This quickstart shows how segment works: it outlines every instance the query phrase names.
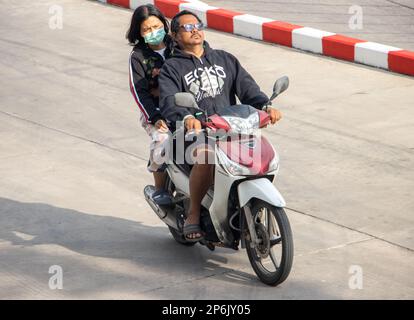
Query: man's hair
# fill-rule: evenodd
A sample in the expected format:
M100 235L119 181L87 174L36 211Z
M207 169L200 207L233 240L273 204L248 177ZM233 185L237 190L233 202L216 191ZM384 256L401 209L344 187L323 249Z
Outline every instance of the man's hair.
M188 10L183 10L175 15L171 21L171 31L172 33L176 33L178 32L180 27L179 18L184 15L191 15L195 17L198 21L198 22L202 22L200 18L194 13Z

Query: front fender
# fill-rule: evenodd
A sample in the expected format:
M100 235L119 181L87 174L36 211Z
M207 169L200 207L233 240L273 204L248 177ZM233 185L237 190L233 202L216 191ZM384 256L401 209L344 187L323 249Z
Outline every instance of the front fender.
M262 200L274 206L281 207L285 207L286 203L284 199L280 193L274 185L266 178L261 178L253 180L247 180L239 184L237 188L238 192L240 208L244 207L252 198L257 198Z

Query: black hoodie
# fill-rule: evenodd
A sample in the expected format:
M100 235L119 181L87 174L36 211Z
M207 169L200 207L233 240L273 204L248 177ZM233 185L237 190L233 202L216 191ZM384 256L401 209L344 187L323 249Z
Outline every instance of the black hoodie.
M146 122L154 124L157 120L162 119L159 107L159 98L153 94L158 88L158 73L164 63L164 60L161 55L154 51L145 43L138 43L133 49L130 55L129 64L129 79L131 92L136 102L145 118ZM172 42L170 36L166 35L164 39L166 46L164 54L167 59L170 55L170 53L172 46Z
M231 54L222 50L215 50L209 47L208 43L204 40L204 55L199 59L192 55L185 53L176 46L172 47L171 58L164 63L159 77L160 95L160 109L163 116L169 123L171 128L174 130L176 121L182 121L185 116L192 114L189 110L175 105L174 98L174 94L178 92L189 92L193 94L200 108L208 115L215 113L215 106L223 106L236 105L236 95L242 104L247 104L260 109L267 103L268 97L262 92L257 84L248 72L242 67L237 59Z

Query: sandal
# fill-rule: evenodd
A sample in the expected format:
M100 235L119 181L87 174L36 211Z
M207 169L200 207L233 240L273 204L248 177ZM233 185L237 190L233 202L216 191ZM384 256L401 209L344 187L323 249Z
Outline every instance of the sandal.
M172 204L172 199L168 191L164 189L162 189L155 191L152 195L152 199L157 205L162 206L167 206Z
M184 225L183 229L183 233L186 240L186 241L191 242L197 242L204 239L204 236L199 224L187 224L189 225ZM199 237L191 238L187 237L192 234L194 234L198 233L202 235Z

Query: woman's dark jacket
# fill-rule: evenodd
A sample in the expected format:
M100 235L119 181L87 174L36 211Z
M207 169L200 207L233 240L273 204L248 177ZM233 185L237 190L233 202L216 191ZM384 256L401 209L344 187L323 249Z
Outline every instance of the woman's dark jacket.
M138 43L133 49L130 55L129 64L129 80L131 92L147 123L155 124L157 120L162 119L159 107L159 99L158 76L164 61L161 55L149 48L146 43ZM170 55L172 44L172 38L167 34L164 40L166 47L164 54L167 59Z

